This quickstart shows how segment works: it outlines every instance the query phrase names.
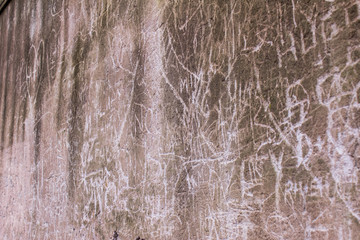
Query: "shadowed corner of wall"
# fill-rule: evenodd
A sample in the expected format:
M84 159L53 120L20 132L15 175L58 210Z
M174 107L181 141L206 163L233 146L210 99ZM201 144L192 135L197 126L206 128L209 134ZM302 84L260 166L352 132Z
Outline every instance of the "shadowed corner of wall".
M0 15L4 9L5 9L7 5L11 0L0 0Z

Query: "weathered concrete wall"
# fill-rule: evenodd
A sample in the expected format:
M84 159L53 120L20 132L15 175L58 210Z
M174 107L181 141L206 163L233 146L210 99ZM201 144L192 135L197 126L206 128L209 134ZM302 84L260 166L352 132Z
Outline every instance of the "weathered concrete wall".
M360 1L300 0L283 1L247 0L209 1L125 0L84 1L66 0L11 1L0 15L0 136L1 151L0 172L0 239L109 239L116 229L120 239L134 239L138 236L151 239L359 239L360 231Z

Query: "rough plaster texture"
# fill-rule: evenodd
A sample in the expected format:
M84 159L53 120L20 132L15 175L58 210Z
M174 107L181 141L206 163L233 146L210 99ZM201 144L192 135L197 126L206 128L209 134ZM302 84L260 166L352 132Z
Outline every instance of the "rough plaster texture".
M297 239L360 240L360 0L226 0L105 0L101 1L51 0L10 1L0 16L0 239L110 239L116 229L120 239L134 239L138 236L147 239Z

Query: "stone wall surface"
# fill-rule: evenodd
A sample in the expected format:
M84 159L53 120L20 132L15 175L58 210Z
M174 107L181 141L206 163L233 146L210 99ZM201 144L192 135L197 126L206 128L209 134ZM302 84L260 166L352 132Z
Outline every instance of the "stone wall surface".
M354 0L82 0L12 0L0 15L0 239L111 239L115 230L119 239L134 239L139 236L145 239L225 239L262 240L269 239L360 240L360 0Z

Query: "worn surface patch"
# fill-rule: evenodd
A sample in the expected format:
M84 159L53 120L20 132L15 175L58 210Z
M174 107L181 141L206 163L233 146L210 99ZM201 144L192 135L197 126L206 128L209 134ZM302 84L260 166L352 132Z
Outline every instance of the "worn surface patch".
M272 239L358 239L360 230L360 0L340 1L276 1L211 0L207 1L168 0L42 1L10 1L0 14L0 235L2 239L111 239L117 231L117 239L135 239L139 236L145 239L241 239L245 240Z

